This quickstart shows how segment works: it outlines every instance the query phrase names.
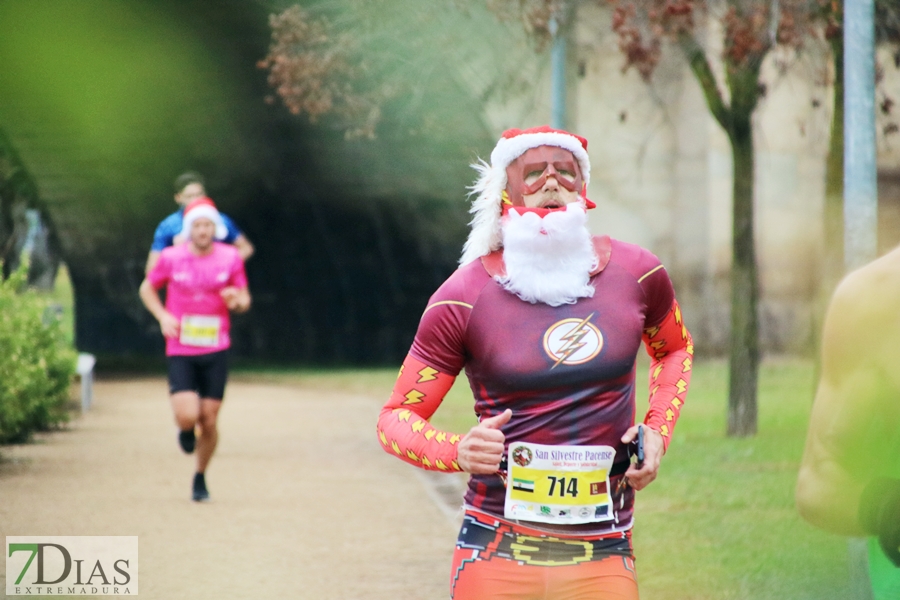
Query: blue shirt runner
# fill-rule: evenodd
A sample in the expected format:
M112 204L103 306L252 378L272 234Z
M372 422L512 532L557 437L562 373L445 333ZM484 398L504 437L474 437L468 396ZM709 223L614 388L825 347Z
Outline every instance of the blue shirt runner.
M183 215L184 209L182 208L163 219L157 227L154 234L154 238L151 247L151 251L160 252L165 248L173 245L175 236L181 233L183 225ZM224 214L220 213L227 230L227 236L221 241L225 243L231 244L240 236L242 232L230 218Z

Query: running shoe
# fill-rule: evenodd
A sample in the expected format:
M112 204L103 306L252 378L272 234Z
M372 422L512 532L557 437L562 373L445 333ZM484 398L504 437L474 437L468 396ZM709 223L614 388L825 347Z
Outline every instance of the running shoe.
M198 502L208 501L210 498L209 493L206 487L204 473L196 473L193 481L192 496L192 500Z
M195 432L193 428L191 430L179 431L178 437L178 441L181 448L185 453L190 454L194 452L196 441Z

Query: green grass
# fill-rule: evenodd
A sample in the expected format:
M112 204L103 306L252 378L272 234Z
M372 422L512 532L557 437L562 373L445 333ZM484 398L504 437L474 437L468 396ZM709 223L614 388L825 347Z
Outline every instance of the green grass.
M794 507L794 488L805 439L814 387L812 362L804 359L781 359L764 363L761 374L759 401L759 433L753 438L733 439L726 438L727 373L725 361L700 359L695 366L689 396L658 479L638 495L634 540L642 600L770 600L841 599L850 597L846 539L821 532L802 521ZM248 372L241 377L262 377L365 394L387 399L396 376L395 370L372 370L368 371ZM463 434L475 423L471 394L464 376L459 378L432 421L436 426ZM638 369L638 382L645 381L646 363L642 360ZM638 385L639 404L645 402L646 392L642 383Z
M818 531L801 520L794 506L794 489L805 440L814 387L812 362L797 359L767 362L761 370L759 400L759 433L753 438L730 439L725 436L727 384L726 363L697 361L689 395L658 480L639 495L636 509L635 546L643 599L825 599L850 597L846 539Z

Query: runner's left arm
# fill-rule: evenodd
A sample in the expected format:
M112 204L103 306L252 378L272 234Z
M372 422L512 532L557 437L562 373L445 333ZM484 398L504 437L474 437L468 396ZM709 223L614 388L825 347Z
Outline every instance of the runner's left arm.
M251 305L251 296L247 287L239 288L229 286L223 289L220 293L229 311L240 314L248 311Z
M244 233L240 229L232 219L226 215L222 214L222 219L227 231L227 236L221 241L234 245L237 249L241 259L245 262L254 254L255 248Z
M631 465L626 473L627 482L636 490L642 490L657 477L661 460L668 448L674 428L685 400L690 380L693 356L693 342L683 320L680 308L675 298L673 286L665 269L653 255L648 252L641 261L643 274L637 279L646 299L645 325L643 329L642 340L651 359L649 378L649 408L641 425L635 425L628 429L621 439L623 443L631 443L640 433L640 427L645 427L643 462Z
M223 288L220 293L229 311L237 313L243 313L248 311L251 305L251 296L249 291L248 282L243 260L236 257L233 263L231 272L227 287Z
M649 408L643 420L643 425L654 432L648 442L647 453L652 453L651 459L660 458L666 452L689 387L693 356L693 341L683 321L681 310L676 300L673 286L667 271L658 258L644 249L635 261L633 272L644 295L645 307L642 340L651 359L649 375ZM638 434L636 426L629 429L622 441L627 443ZM658 465L649 464L651 470Z
M671 306L660 323L644 329L642 338L646 349L652 360L649 375L649 408L643 422L648 427L660 433L662 437L664 451L667 450L673 431L686 397L689 386L693 359L693 344L691 336L684 323L678 302L673 299Z

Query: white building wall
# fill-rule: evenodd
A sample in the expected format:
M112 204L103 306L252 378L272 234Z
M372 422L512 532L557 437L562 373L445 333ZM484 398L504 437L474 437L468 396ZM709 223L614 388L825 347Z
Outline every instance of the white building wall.
M575 110L570 113L569 126L591 140L592 175L591 196L599 205L592 222L594 229L648 247L666 263L698 347L718 352L727 348L730 298L732 164L730 146L723 130L710 115L703 94L677 49L670 48L648 84L634 70L621 73L622 59L605 10L584 6L579 12L575 37L575 60L584 62L584 76L575 82ZM756 229L761 295L760 317L763 348L776 351L801 351L810 345L812 330L812 304L822 237L821 218L824 188L824 157L827 150L829 113L824 104L828 91L811 76L827 66L827 62L787 57L792 67L782 75L774 58L766 63L763 78L770 83L756 115ZM711 30L709 38L715 42L718 33Z
M701 351L719 352L727 349L730 295L732 166L730 145L724 132L710 114L698 84L676 48L669 47L649 84L633 69L622 73L623 58L611 29L609 11L587 3L579 8L570 44L567 128L588 138L592 169L588 196L599 205L590 215L591 230L646 247L662 259L672 278L688 324ZM756 197L756 233L761 295L760 316L762 345L767 352L809 352L814 334L813 306L823 245L823 218L825 168L832 109L831 66L827 46L811 44L803 55L772 53L761 72L767 88L755 115ZM536 69L535 94L487 112L498 133L508 127L527 127L550 123L550 60L548 51L537 59L545 62ZM879 136L879 167L900 172L900 136ZM884 54L885 84L900 107L900 75L888 55ZM719 33L711 28L708 39L716 42ZM900 201L898 197L896 219L900 225Z

